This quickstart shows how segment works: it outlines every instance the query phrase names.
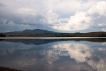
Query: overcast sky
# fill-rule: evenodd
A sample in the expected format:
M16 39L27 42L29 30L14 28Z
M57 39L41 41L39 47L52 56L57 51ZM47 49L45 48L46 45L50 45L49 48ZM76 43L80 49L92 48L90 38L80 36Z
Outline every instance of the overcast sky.
M106 31L106 0L0 0L0 32L18 31L24 30L27 29L44 29L53 31L66 32L83 32L100 31Z

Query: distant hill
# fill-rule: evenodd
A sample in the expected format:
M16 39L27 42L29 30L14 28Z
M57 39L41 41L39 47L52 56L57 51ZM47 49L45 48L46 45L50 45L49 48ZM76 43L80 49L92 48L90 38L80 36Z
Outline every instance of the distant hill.
M82 33L78 32L74 33L62 33L50 31L41 29L36 29L32 30L26 29L28 30L20 31L10 32L4 33L2 33L8 37L106 37L106 32L101 31L93 32Z
M49 34L58 33L56 32L50 31L41 29L37 29L31 30L27 29L27 30L22 31L22 33L29 33L42 34Z

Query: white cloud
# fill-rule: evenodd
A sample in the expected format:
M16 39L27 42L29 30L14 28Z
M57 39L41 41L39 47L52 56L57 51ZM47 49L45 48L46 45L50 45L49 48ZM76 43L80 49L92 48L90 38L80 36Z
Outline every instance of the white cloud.
M58 25L56 25L53 27L54 29L63 30L70 31L68 30L72 31L83 30L90 28L93 24L93 26L96 26L101 23L105 23L106 21L105 22L106 16L106 2L104 1L100 1L102 2L99 2L95 5L91 7L91 8L84 12L82 11L76 12L74 16L70 16L70 17L67 24L63 25L59 25L59 28Z
M100 23L102 24L98 24L98 26L106 26L106 24L104 23Z
M101 47L97 49L91 47L95 46L93 44L90 48L89 45L84 44L80 43L65 42L63 43L58 43L52 46L52 51L51 49L50 53L47 54L49 55L48 58L49 58L48 61L49 59L51 64L52 63L59 59L59 56L65 56L63 55L68 56L70 56L71 59L73 59L78 63L84 63L82 62L86 63L92 67L92 68L97 70L98 71L105 71L106 69L106 61L105 63L106 59L104 56L105 56L105 51L106 49ZM67 51L67 53L62 54L61 52L63 51ZM102 53L102 57L101 54L98 54L98 52L101 52ZM56 51L58 52L53 52ZM90 42L89 44L91 44ZM100 51L97 51L98 50Z
M67 51L69 56L71 57L69 58L73 58L77 61L75 62L85 62L86 58L90 58L91 56L92 49L91 51L90 47L86 46L88 45L74 43L62 43L64 44L60 44L52 46L53 48L58 50L59 55L61 55L62 50L63 51ZM82 53L83 52L85 53Z
M103 28L102 31L106 32L106 29Z
M106 42L103 42L102 45L106 45Z
M99 2L88 10L88 13L92 15L92 14L96 14L102 16L106 16L106 7L105 9L106 5L106 1L102 1L100 2Z
M21 8L17 10L18 13L25 14L35 15L36 13L33 9L27 8Z
M103 51L105 51L106 49L104 48L98 48L98 50Z
M53 0L48 0L49 2L48 6L49 4L49 8L53 8L51 9L55 10L55 13L56 11L59 15L59 13L64 14L73 14L77 11L80 11L89 9L90 7L98 2L98 0L93 0L95 1L91 0L87 1L88 0L55 0L51 1Z
M59 17L58 14L55 13L51 10L50 9L47 13L47 15L45 15L45 18L47 18L47 23L50 24L58 24L59 23L58 18Z

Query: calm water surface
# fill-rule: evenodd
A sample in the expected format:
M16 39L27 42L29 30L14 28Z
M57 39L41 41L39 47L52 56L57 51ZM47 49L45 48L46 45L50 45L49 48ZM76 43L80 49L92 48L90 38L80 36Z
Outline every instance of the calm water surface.
M24 40L26 39L20 40L10 39L8 40L1 40L0 43L0 66L9 67L25 71L106 71L106 42L103 41L99 42L95 40L95 43L93 39L93 41L86 41L82 40L78 41L74 40L41 40L37 39L31 40Z

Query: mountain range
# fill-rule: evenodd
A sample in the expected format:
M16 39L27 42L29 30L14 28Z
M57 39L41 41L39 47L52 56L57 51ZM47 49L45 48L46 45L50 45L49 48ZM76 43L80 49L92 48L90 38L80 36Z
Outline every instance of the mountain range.
M21 32L24 33L30 33L43 34L49 34L58 33L56 32L50 31L42 29L35 29L33 30L27 29Z
M42 29L33 29L35 30L25 29L27 30L19 31L10 32L2 33L2 34L8 37L106 37L106 32L101 31L95 32L79 33L81 32L73 33L63 33L51 31L46 30Z

